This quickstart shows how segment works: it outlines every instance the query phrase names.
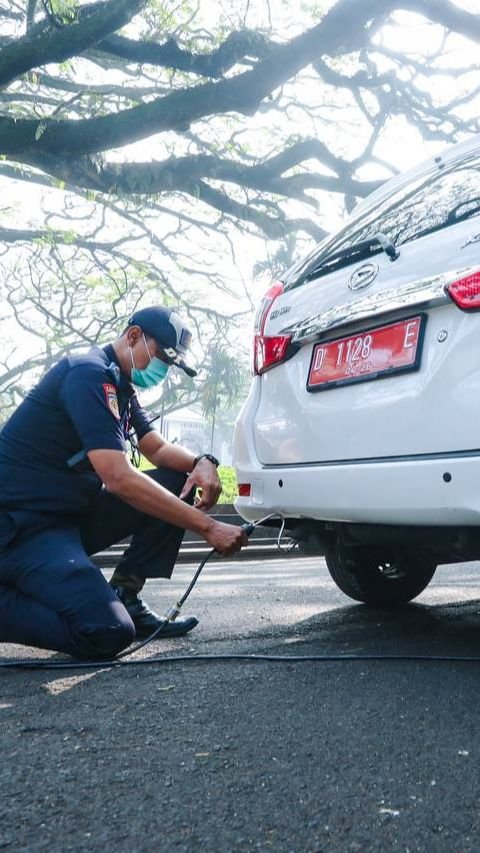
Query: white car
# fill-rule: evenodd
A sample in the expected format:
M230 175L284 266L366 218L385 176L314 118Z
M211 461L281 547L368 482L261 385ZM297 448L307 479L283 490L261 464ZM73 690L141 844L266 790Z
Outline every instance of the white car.
M234 460L240 490L235 509L250 522L275 512L286 521L286 528L302 545L325 555L329 571L340 589L353 599L380 606L400 604L417 596L428 585L438 564L480 558L480 136L456 145L411 171L392 179L356 207L343 228L323 241L266 293L255 318L254 379L235 429Z

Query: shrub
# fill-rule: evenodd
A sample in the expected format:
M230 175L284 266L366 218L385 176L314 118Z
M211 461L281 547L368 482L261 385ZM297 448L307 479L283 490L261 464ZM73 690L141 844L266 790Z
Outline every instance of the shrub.
M234 468L226 466L219 466L218 472L222 485L222 491L218 503L221 504L232 504L237 495L237 483L236 474Z

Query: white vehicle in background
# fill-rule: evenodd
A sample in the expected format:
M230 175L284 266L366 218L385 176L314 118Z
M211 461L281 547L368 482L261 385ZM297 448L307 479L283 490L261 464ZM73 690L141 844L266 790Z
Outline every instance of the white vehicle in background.
M305 547L325 556L330 573L341 590L355 600L381 606L400 604L414 598L428 585L438 564L480 559L480 200L480 137L454 146L413 170L392 179L356 207L344 227L318 245L313 252L267 291L257 313L255 328L254 379L236 426L233 452L240 492L235 509L251 522L276 511L286 520L287 531Z

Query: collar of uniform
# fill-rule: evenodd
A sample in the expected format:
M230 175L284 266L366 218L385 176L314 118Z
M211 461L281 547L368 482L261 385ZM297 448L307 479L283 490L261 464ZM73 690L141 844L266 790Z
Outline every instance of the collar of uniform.
M113 362L120 369L120 376L119 389L121 393L128 397L135 395L135 390L129 380L125 373L121 371L120 365L114 348L112 344L108 344L101 349L106 356L109 363Z

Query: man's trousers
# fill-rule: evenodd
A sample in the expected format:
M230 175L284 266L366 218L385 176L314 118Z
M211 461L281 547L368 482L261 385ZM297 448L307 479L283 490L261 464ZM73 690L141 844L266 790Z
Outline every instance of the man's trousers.
M0 511L0 642L11 642L64 652L79 658L109 658L129 645L135 635L134 624L102 573L88 557L132 535L131 543L118 565L124 575L131 573L141 577L170 577L184 533L183 529L140 512L103 489L91 512L75 519L24 513L20 525L7 513ZM174 494L179 494L186 480L185 474L163 469L146 472L158 483Z

